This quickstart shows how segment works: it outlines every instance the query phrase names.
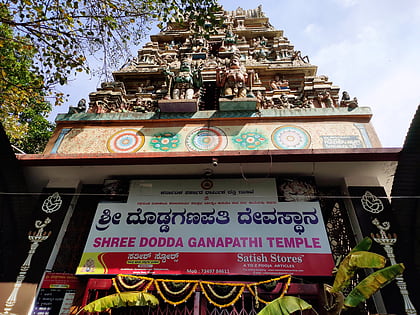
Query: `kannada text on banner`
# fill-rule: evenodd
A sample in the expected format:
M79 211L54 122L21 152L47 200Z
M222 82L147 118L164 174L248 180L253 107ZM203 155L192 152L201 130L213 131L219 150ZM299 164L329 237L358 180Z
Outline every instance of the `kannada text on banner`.
M333 263L320 208L318 202L278 202L275 179L257 179L245 181L241 179L221 179L206 182L202 180L166 180L132 181L127 203L100 203L98 207L78 270L77 274L229 274L268 275L287 273L298 275L331 275Z

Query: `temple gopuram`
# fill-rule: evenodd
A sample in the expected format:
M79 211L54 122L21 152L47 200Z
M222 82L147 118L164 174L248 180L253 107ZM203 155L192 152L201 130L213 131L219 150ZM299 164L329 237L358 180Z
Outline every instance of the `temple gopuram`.
M359 107L356 97L351 98L345 90L340 96L340 90L326 75L317 75L317 67L311 64L309 58L296 50L280 29L276 31L260 8L253 10L238 10L221 15L226 25L208 39L191 32L187 26L170 24L159 34L151 36L151 41L138 51L138 56L114 74L115 82L105 82L94 92L90 93L87 112L57 116L57 131L46 152L54 154L105 153L130 153L141 152L158 153L185 152L286 150L290 149L377 148L381 145L369 122L371 115L369 108ZM70 113L79 112L78 107L70 108ZM82 122L84 128L71 126ZM85 107L86 100L81 100L81 109ZM137 128L131 128L134 121ZM168 122L163 127L161 122Z
M43 154L16 156L32 193L39 197L31 204L34 208L21 229L29 232L9 243L8 250L16 253L9 267L15 271L3 277L0 301L7 315L32 308L32 314L105 314L254 315L274 301L298 299L305 301L295 311L308 314L338 314L345 308L349 314L416 314L407 289L402 266L393 246L398 243L389 198L400 149L382 147L371 122L372 112L352 95L334 84L331 78L318 72L309 57L295 47L282 30L275 29L260 6L255 9L220 10L217 17L224 23L208 36L194 31L194 21L184 24L170 23L138 50L138 55L113 74L113 82L105 82L66 113L57 115L55 131ZM363 267L341 288L334 280L341 264L354 246L364 239L370 244L363 249L382 256L376 269L398 268L397 280L352 306L352 290L372 272ZM110 307L112 311L88 306L102 298L127 296L131 293L151 294L159 303L157 307L141 306ZM144 302L151 297L142 294L137 300Z

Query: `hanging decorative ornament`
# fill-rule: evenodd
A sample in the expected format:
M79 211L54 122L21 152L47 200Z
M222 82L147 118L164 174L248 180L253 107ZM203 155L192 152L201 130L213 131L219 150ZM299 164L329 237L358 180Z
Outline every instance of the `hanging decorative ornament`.
M258 286L266 285L275 282L276 284L280 281L282 280L286 280L286 281L283 285L282 291L280 295L281 296L279 296L275 298L280 298L284 296L287 292L291 282L291 275L286 275L281 277L260 282L251 284L248 284L247 287L250 293L255 297L256 301L261 302L267 304L271 302L272 301L266 301L262 299L258 295Z
M234 305L241 296L245 288L245 284L241 283L221 283L202 281L200 284L203 293L209 302L218 307L223 308L228 307ZM223 295L219 292L215 292L219 289L221 291L227 288L230 290L227 294Z
M155 284L157 291L164 301L172 305L178 305L183 303L187 301L195 291L198 285L198 281L176 280L172 280L156 279Z
M115 288L117 292L130 290L141 291L147 291L153 283L155 279L151 278L142 277L123 275L117 275L117 277L113 279L113 283Z
M280 293L279 297L283 297L287 292L291 282L291 275L286 275L264 281L253 283L236 283L214 282L195 280L185 280L155 279L141 276L125 275L119 275L111 280L118 294L122 291L133 291L146 292L154 285L160 297L167 303L173 305L178 305L186 302L193 294L199 285L205 297L209 303L221 308L225 308L234 305L242 295L246 287L255 298L257 304L260 302L267 304L271 302L261 299L258 295L258 289L259 287L265 292L276 295ZM281 294L277 289L279 282L283 282L281 290Z

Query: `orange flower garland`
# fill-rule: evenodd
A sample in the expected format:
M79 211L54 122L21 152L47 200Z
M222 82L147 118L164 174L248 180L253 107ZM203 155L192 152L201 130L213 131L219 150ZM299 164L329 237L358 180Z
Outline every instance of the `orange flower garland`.
M283 297L286 294L291 282L291 275L286 275L281 277L272 279L265 281L259 282L257 283L247 284L247 287L250 292L257 300L258 301L266 304L270 303L270 301L266 301L262 299L258 296L258 290L257 286L265 283L269 283L274 281L278 281L283 279L288 278L287 282L285 284L281 294L279 297Z
M120 286L127 290L138 290L139 286L143 286L142 292L147 291L154 284L158 293L165 302L173 305L177 305L185 302L190 298L200 284L203 294L210 303L221 308L225 308L234 305L241 296L247 287L249 291L255 298L257 303L260 302L267 304L271 302L261 299L258 295L258 286L287 278L281 293L279 297L283 297L286 294L291 282L291 275L286 275L264 281L246 284L242 283L208 282L210 281L192 280L183 280L157 279L140 276L126 275L117 275L112 281L113 285L118 293L120 293L119 286ZM215 286L224 286L231 287L231 289L225 296L215 291ZM168 287L167 283L179 283L177 284L186 283L180 290L175 290ZM141 281L131 285L126 283L125 278L135 278ZM173 300L171 296L181 298L178 300ZM222 300L224 304L220 303Z
M198 281L178 280L172 280L156 279L155 284L157 291L164 301L168 303L173 305L177 305L186 302L191 296L195 291L198 285ZM186 283L186 285L180 290L176 292L169 289L166 283ZM178 301L174 301L169 299L168 295L170 294L175 296L184 294L188 289L189 291L184 298Z
M117 275L117 277L112 279L112 282L114 287L118 293L120 293L119 286L120 286L127 290L132 290L143 291L147 291L153 283L155 279L139 276ZM140 279L140 281L132 285L130 285L125 282L125 278L131 278ZM141 286L144 285L143 289L139 290L140 285ZM147 282L146 286L144 284Z
M209 302L218 307L223 308L231 306L236 303L236 302L241 296L245 288L245 284L229 283L219 283L213 282L201 281L200 284L203 293ZM216 293L212 287L212 285L233 286L231 290L226 296L222 296ZM233 298L230 302L224 304L220 304L215 301L210 295L211 294L221 300Z

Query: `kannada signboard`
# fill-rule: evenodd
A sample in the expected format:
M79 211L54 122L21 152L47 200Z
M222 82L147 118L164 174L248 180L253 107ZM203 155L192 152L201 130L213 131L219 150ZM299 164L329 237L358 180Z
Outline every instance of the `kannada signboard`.
M127 203L99 203L97 210L78 270L77 274L237 274L247 275L274 275L287 273L297 275L331 275L333 262L319 204L318 202L278 202L277 192L275 179L218 179L214 180L137 180L131 182Z
M65 315L69 314L72 306L76 291L76 290L80 288L80 283L77 277L71 274L55 273L46 273L36 300L32 314L33 315L47 315L52 314Z

